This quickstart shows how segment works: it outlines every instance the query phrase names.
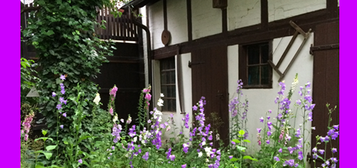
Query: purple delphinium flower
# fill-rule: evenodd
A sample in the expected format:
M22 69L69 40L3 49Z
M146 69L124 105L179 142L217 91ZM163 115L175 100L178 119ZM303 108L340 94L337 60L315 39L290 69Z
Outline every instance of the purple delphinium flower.
M312 150L313 153L316 153L317 152L317 148L315 146Z
M299 155L298 158L300 160L304 159L303 158L303 152L301 151L299 151L298 154Z
M264 121L263 117L261 117L260 120L261 123L265 122Z
M334 134L334 129L330 129L327 133L328 136L332 136L330 135Z
M79 159L78 162L81 163L82 163L82 159Z
M232 117L235 117L236 116L238 112L236 108L237 104L239 104L238 97L236 97L232 99L228 106L229 106L229 112L232 113Z
M338 137L339 133L337 132L333 132L335 133L331 135L332 140L334 140Z
M296 103L296 104L301 105L301 100L297 100Z
M62 108L62 104L59 104L55 107L59 110Z
M288 147L288 149L291 155L294 151L294 148L290 147Z
M194 112L195 110L196 112L198 108L195 104L193 107Z
M267 131L267 135L270 136L271 136L272 133L269 131Z
M231 155L230 154L229 159L232 159L234 157Z
M120 133L122 129L121 125L120 124L116 125L118 124L114 124L112 129L113 133L112 131L112 136L116 136L115 137L113 140L114 144L115 143L119 142L117 141L120 140Z
M281 85L281 89L278 93L278 94L283 96L284 95L285 87L285 83L284 82L280 82L279 85L280 87Z
M183 150L186 154L188 151L188 144L185 144L184 142L183 146Z
M307 82L305 87L308 88L310 88L311 84L310 82Z
M60 75L60 79L63 80L65 80L65 75Z
M63 129L63 125L60 125L60 128Z
M275 156L274 157L275 162L276 161L280 161L279 157Z
M283 164L283 166L289 165L291 167L295 166L294 159L289 159L291 160L286 160Z
M66 113L63 113L63 116L66 117L67 117Z
M147 161L149 157L149 152L147 152L141 157Z
M312 102L312 98L311 95L306 95L305 94L304 99L310 103Z
M171 150L173 149L169 148L168 151L167 153L166 151L167 157L168 160L170 155L171 155Z
M171 161L174 161L175 159L175 155L170 155L169 157Z
M129 133L128 133L130 137L134 137L136 135L135 126L134 124L132 127L132 128L129 129Z
M55 97L56 95L56 93L54 92L52 92L52 97Z
M277 118L279 121L282 117L282 114L278 114Z
M212 141L211 140L213 139L212 135L209 135L208 140Z
M266 140L266 143L269 144L270 144L270 140Z
M249 132L245 132L244 137L243 135L243 139L247 139L249 134L247 133Z
M325 137L320 137L320 141L323 142L325 141Z
M339 127L339 125L333 125L333 128L337 131Z
M308 119L309 121L313 121L312 117L313 118L312 116L312 112L309 112L308 115Z
M337 163L338 160L334 157L332 157L331 160L332 162Z
M270 116L267 116L267 120L271 119L270 118Z
M324 151L323 149L319 149L318 151L321 155L325 152Z
M187 165L185 164L180 167L185 168L186 168Z
M65 90L61 90L61 93L64 94L65 94Z
M299 137L300 137L301 134L300 129L297 129L296 131L296 135L294 136Z
M285 113L288 113L288 109L290 108L290 104L291 102L288 98L284 98L280 103L280 106L282 106L278 109L283 110L285 110Z
M336 148L332 148L332 152L335 153L337 152L337 149Z
M313 159L315 159L315 161L318 157L318 156L315 152L313 155Z
M281 147L278 151L278 152L282 153L282 149Z
M262 132L261 131L261 128L257 128L258 133Z
M189 123L189 114L187 114L186 113L185 118L181 119L186 122L184 124L186 128L189 128L188 121Z
M330 165L330 164L329 160L328 160L324 163L328 166Z

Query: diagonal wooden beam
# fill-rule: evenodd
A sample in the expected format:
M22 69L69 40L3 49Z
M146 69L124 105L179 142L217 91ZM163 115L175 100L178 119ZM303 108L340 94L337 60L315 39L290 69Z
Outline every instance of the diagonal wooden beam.
M308 38L309 37L312 30L310 29L309 28L308 32L304 32L301 28L292 21L289 21L290 25L296 30L293 36L284 52L276 65L270 60L268 60L268 62L273 69L279 74L279 82L283 79L297 57L299 53L300 53ZM285 58L288 52L296 39L298 35L299 34L303 35L304 39L300 46L296 52L292 59L286 68L283 73L279 70L279 68L282 62Z

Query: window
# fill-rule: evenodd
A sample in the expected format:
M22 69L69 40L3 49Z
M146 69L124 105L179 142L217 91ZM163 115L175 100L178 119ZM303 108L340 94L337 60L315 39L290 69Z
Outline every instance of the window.
M161 82L161 91L164 95L163 99L164 101L164 105L162 109L162 111L176 111L176 93L175 64L175 57L169 57L171 58L167 58L160 60L160 64Z
M239 62L240 62L239 67L239 71L240 79L242 79L244 88L272 88L272 69L267 60L272 60L271 51L271 42L265 42L263 43L248 45L244 45L240 47Z

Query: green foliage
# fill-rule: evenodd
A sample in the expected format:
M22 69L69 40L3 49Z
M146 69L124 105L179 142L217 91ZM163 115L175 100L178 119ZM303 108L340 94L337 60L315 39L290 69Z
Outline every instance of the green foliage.
M21 58L21 108L21 120L23 120L26 115L37 111L38 101L39 101L38 97L26 97L32 88L36 88L37 83L41 80L35 76L37 76L37 71L35 70L36 66L35 62L32 60L28 60L24 58Z
M246 162L243 161L245 160L258 161L257 159L253 158L252 157L248 155L244 155L246 149L247 149L244 145L243 147L243 142L248 143L250 143L250 141L246 139L244 139L245 133L245 131L244 130L240 130L239 132L238 130L238 139L233 139L232 142L234 142L237 150L238 152L238 158L232 157L230 161L233 162L234 168L238 168L247 167Z
M67 98L72 97L76 97L77 93L76 88L77 84L80 84L83 93L81 98L83 99L82 106L83 114L87 116L83 121L83 127L79 131L84 134L93 130L89 130L92 119L91 112L94 106L93 99L98 90L97 86L91 80L97 77L103 62L107 62L105 56L111 56L113 47L107 42L101 41L95 36L96 16L97 16L96 7L113 6L110 0L92 0L82 1L60 0L36 0L33 2L41 7L37 12L31 14L36 17L30 17L28 21L28 27L22 33L27 41L34 46L37 54L39 68L38 75L41 80L38 84L38 89L40 96L39 103L40 111L46 119L46 123L49 131L50 137L59 139L59 141L67 137L71 134L70 126L76 120L75 115L78 109L74 101L68 101L67 105L61 110L68 114L67 119L59 118L55 114L57 113L56 106L58 102L58 97L52 97L50 93L54 92L61 97ZM63 82L58 78L61 74L65 75L66 79L63 83L66 90L66 95L61 94L59 84ZM79 147L84 151L89 152L88 146L90 146L88 140L84 140ZM65 128L62 133L57 136L58 126L58 118ZM58 151L65 151L63 143L59 143ZM61 153L55 157L64 157L65 153Z

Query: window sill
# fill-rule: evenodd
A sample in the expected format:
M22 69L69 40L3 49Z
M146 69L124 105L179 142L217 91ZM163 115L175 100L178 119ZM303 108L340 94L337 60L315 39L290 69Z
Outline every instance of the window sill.
M251 85L247 86L243 86L242 89L272 89L272 86L266 85Z

